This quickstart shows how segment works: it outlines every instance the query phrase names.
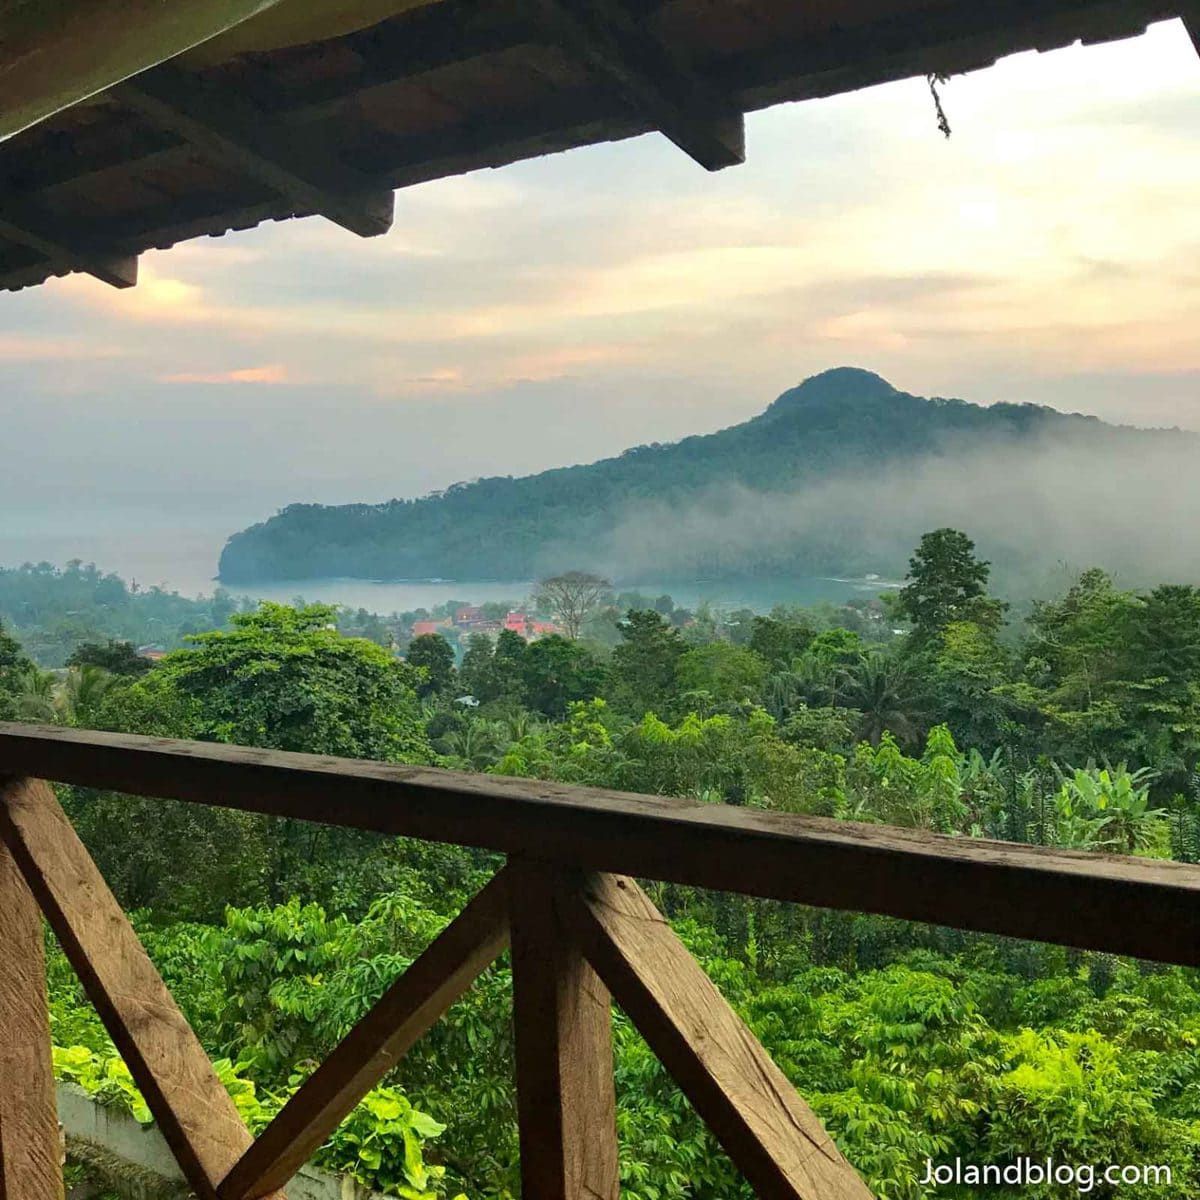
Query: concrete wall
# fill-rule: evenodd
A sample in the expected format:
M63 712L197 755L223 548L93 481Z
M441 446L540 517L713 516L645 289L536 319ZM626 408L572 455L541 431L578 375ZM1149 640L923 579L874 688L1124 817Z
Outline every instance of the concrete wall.
M126 1113L97 1104L80 1087L62 1082L57 1087L59 1121L63 1128L69 1161L87 1166L89 1173L128 1200L180 1200L190 1194L166 1142L155 1126L143 1126ZM351 1178L339 1176L311 1167L304 1167L287 1187L288 1200L384 1200Z

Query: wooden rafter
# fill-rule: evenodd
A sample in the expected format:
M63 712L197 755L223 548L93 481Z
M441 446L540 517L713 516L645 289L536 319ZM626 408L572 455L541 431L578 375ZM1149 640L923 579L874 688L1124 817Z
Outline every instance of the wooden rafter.
M10 204L0 210L0 238L32 250L49 262L55 271L83 271L114 287L125 288L135 286L137 279L137 255L97 251L66 245L42 230L49 223L29 206L17 206Z
M745 161L744 117L732 100L715 92L693 70L632 16L621 0L530 0L530 7L548 36L585 62L595 73L608 80L637 113L708 170L716 170Z
M227 91L205 86L200 80L168 64L146 73L111 90L108 94L160 129L170 130L198 149L231 166L283 196L300 211L317 213L364 238L385 233L392 225L394 202L391 190L341 163L332 147L310 133L301 134L272 119Z
M252 1138L199 1042L46 782L16 778L0 787L0 839L6 845L144 1097L191 1188L201 1200L216 1200L218 1184L250 1145Z
M312 81L299 97L280 97L273 109L285 114L289 120L312 121L336 115L343 103L373 90L494 54L502 54L522 44L539 41L539 32L525 13L519 0L443 0L436 4L423 6L378 26L344 38L344 47L354 53L361 65L358 70L338 78Z
M815 1115L632 879L598 874L587 880L583 891L559 893L566 923L605 983L762 1200L871 1200L872 1194L840 1152Z
M222 1200L256 1200L284 1186L357 1104L508 945L508 880L501 871L390 988L296 1092L239 1161L217 1190Z
M171 128L134 119L120 106L74 138L18 137L4 149L13 196L36 214L24 223L5 205L13 241L32 249L37 259L14 252L0 273L0 287L23 287L64 271L98 266L97 276L125 284L131 276L131 251L339 206L350 228L384 229L390 208L385 189L648 131L681 114L761 108L770 104L826 95L931 71L964 71L987 65L1011 48L1047 48L1133 35L1152 21L1182 15L1194 37L1199 34L1195 0L1001 0L985 5L932 1L857 25L827 24L798 36L785 22L771 43L727 53L710 46L689 66L680 64L663 44L682 23L671 7L645 0L441 0L330 43L339 67L327 74L306 61L306 50L238 69L239 99L224 82L211 91L187 73L181 90L193 103L172 107ZM495 64L503 77L506 52L556 45L577 66L586 65L592 86L564 90L561 103L533 102L464 111L462 121L419 134L390 133L372 120L357 119L356 96L455 66L449 80L485 78ZM90 209L79 200L114 190L152 191L167 180L168 203ZM182 197L173 196L170 179L191 177L199 142L204 156L224 166L220 181L206 179ZM172 72L157 68L127 86L151 90ZM427 89L454 102L454 83L431 78ZM206 129L179 132L182 110ZM35 216L61 211L74 212L44 225ZM66 188L42 202L42 188ZM361 187L377 198L360 207ZM563 71L560 53L547 66ZM541 70L534 49L529 70ZM591 36L604 21L605 36Z

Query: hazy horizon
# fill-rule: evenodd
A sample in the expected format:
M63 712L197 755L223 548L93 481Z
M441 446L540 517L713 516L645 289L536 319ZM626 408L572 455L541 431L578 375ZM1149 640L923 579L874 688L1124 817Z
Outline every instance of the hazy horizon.
M2 299L0 415L11 455L0 479L0 550L41 538L59 545L170 535L212 542L295 501L335 503L420 495L458 480L593 461L634 445L711 431L748 419L801 379L838 364L864 365L912 394L1044 404L1138 426L1200 427L1200 241L1194 203L1200 172L1200 62L1180 22L1167 22L1128 42L1013 57L942 87L953 138L941 138L923 79L750 115L747 164L710 176L656 135L401 190L392 234L363 242L315 218L192 242L144 256L142 284L124 293L77 275Z

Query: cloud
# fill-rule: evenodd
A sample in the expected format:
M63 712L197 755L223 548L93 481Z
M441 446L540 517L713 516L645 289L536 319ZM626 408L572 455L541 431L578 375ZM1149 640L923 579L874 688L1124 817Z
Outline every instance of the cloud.
M169 374L160 377L161 382L173 384L260 384L277 385L289 382L289 374L284 364L271 364L262 366L243 368L220 372L181 372Z
M140 287L121 293L78 275L2 298L0 415L13 458L66 494L77 486L81 510L126 486L128 446L138 446L138 473L158 495L213 474L265 512L279 502L407 496L480 473L532 470L720 427L749 416L806 375L843 362L870 366L910 391L984 401L1029 399L1124 420L1200 426L1200 243L1196 242L1195 197L1200 190L1200 97L1195 50L1177 22L1125 43L1018 56L953 81L942 91L955 136L939 136L923 79L749 115L747 164L709 175L657 134L401 190L392 234L361 240L317 218L262 227L144 255ZM13 473L0 477L0 506L19 493Z
M100 344L93 340L89 340L39 335L0 334L0 361L33 363L107 359L118 359L126 356L127 350L119 345L109 344Z

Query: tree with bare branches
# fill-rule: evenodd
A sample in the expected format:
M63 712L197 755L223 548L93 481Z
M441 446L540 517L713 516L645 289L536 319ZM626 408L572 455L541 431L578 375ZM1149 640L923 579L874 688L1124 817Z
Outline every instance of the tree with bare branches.
M567 637L574 640L578 638L585 620L611 591L611 584L602 577L582 571L570 571L563 574L543 579L538 583L535 598L538 606L552 613Z

